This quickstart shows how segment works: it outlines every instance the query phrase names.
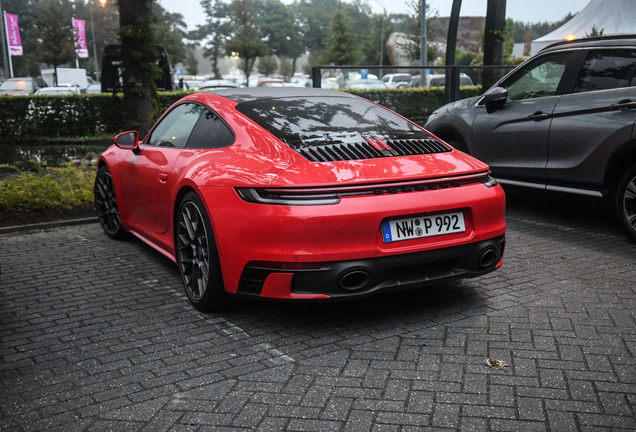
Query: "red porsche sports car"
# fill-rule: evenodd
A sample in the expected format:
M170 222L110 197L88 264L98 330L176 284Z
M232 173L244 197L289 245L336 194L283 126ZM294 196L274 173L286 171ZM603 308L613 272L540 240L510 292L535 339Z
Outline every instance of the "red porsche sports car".
M489 173L488 165L452 148L412 122L379 105L343 92L308 88L247 88L189 95L172 106L140 143L137 131L116 135L115 144L101 155L95 185L95 206L102 227L111 238L122 238L130 232L178 264L189 299L196 308L206 311L222 309L232 296L303 300L351 298L406 288L417 288L444 280L484 275L502 265L505 240L505 194Z

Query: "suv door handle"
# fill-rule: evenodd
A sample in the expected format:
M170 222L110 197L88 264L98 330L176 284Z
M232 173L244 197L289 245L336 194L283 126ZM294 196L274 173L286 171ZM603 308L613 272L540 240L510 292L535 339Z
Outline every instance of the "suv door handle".
M538 111L533 114L527 117L529 119L527 120L540 121L546 119L550 117L550 114L544 113L540 111Z
M164 173L158 173L157 175L157 179L162 183L166 183L168 176L168 174Z
M619 102L615 104L610 105L610 109L612 110L629 109L636 108L636 102L632 102L631 100L627 99Z

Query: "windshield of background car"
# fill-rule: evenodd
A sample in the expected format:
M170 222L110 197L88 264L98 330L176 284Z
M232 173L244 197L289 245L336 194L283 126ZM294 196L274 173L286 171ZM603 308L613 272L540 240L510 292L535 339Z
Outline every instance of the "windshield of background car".
M330 97L280 98L244 102L237 105L236 109L282 141L290 145L301 142L303 147L312 146L311 139L317 139L316 144L329 140L346 136L359 135L381 136L387 139L414 138L431 138L426 132L399 116L384 108L363 99L357 98L330 96Z
M560 83L566 69L567 64L574 54L570 52L545 55L539 58L525 66L504 82L502 86L508 89L508 100L512 101L556 95Z
M31 81L22 80L8 80L0 84L0 90L32 90Z
M602 50L591 50L587 55L574 87L573 93L611 89L632 86L636 86L636 78L634 77L636 68L636 50L630 49L606 49Z

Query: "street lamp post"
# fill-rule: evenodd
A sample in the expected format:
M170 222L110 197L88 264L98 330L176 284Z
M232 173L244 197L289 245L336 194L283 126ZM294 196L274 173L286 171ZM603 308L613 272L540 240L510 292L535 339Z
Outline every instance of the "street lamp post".
M427 62L427 48L426 25L426 0L421 0L422 17L421 28L421 37L420 58L421 66L426 68ZM426 81L422 78L422 84ZM422 77L424 77L424 72L422 72Z
M9 76L8 71L9 63L8 54L9 56L7 42L5 25L4 12L2 8L1 1L0 2L0 37L3 49L3 56L4 76L7 77Z
M382 66L383 64L383 54L384 38L385 20L386 14L386 10L385 6L381 2L377 0L372 0L379 4L383 7L382 26L381 32L380 49L380 60L379 65ZM382 73L381 69L380 71L380 75Z
M89 4L91 23L91 28L93 43L94 58L95 68L95 73L96 81L100 81L99 71L98 66L98 62L96 44L94 28L93 17L93 10L92 8L93 0L89 0ZM98 0L103 5L101 6L105 6L107 0Z

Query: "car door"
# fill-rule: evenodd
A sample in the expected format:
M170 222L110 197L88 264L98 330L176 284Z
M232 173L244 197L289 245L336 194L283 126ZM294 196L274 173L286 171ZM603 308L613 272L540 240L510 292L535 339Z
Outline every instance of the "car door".
M174 176L171 170L180 153L185 146L194 127L204 109L202 106L192 103L183 103L174 108L155 126L137 152L128 152L122 167L122 186L125 190L123 196L132 197L128 207L132 222L141 227L160 234L167 231L171 216L170 205L173 198L169 192L173 186Z
M548 184L560 187L573 187L600 190L609 158L618 146L630 141L636 116L636 48L600 48L587 51L579 73L570 93L564 94L555 107L550 133L547 172Z
M503 106L492 113L487 113L484 106L478 107L472 126L472 154L490 165L494 175L499 178L519 180L545 185L545 172L548 156L548 143L551 115L559 99L572 68L573 60L575 56L573 52L560 52L542 55L527 64L498 85L507 89L508 95L506 102Z

